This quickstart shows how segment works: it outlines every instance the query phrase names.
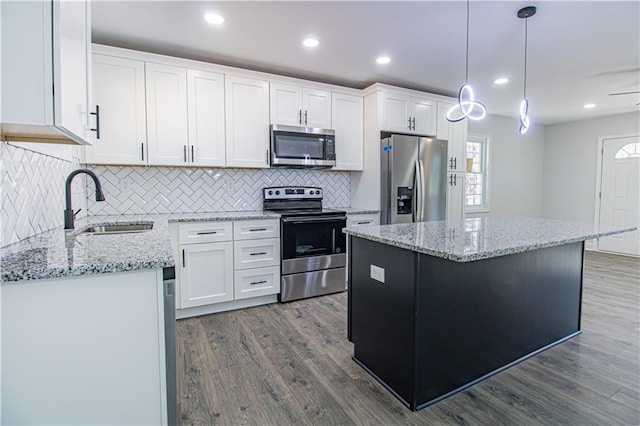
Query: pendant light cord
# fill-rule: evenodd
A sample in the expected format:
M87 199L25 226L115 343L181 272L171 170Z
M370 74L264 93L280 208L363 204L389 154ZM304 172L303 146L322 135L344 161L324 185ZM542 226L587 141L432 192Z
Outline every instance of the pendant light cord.
M528 38L528 18L525 18L525 39L524 60L524 99L526 99L527 76L527 60Z
M465 85L468 84L469 64L469 27L470 5L470 0L467 0L467 4L466 25L466 66L465 81Z

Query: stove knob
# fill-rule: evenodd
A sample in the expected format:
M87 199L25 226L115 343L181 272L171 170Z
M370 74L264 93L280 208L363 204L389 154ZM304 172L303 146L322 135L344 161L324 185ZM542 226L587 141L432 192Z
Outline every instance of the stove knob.
M273 191L271 190L269 190L268 193L268 195L273 195Z
M275 193L276 195L280 195L280 191L278 190L276 190Z
M319 192L321 191L317 190L315 191L316 195L319 195L321 193Z

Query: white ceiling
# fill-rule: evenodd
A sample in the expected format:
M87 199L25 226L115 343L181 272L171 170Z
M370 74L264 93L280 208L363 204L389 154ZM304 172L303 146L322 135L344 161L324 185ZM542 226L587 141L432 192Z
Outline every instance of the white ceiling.
M284 1L136 1L93 0L93 42L241 67L360 88L379 82L453 96L464 81L466 5L464 1ZM470 46L469 81L475 88L476 98L486 105L490 114L515 117L523 93L524 21L515 14L523 6L537 5L537 14L528 20L528 52L527 93L531 103L530 112L533 123L551 124L639 110L640 94L608 96L611 92L640 91L640 1L486 1L472 0L470 6ZM215 10L227 17L223 27L214 28L204 21L203 14ZM300 43L308 35L315 35L322 43L312 51ZM391 56L391 63L383 67L374 62L380 54ZM510 84L495 87L493 80L499 76L509 76ZM597 108L585 111L583 104L594 102Z

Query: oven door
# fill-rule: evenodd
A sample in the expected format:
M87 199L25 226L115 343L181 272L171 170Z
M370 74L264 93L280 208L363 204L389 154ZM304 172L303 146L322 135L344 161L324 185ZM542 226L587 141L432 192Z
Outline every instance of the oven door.
M311 216L289 217L281 218L282 269L282 275L325 269L344 267L346 263L346 238L342 231L346 226L346 216Z

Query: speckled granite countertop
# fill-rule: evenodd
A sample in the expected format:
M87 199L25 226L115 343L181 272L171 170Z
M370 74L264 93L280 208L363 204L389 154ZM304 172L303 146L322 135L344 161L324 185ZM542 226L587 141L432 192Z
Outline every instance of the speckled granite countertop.
M349 207L345 207L343 208L336 208L336 210L342 210L346 212L348 214L354 215L361 214L377 214L381 211L373 209L357 208Z
M161 215L121 215L93 216L77 220L75 231L65 231L60 227L34 236L14 244L0 248L0 282L11 282L27 280L42 279L159 268L174 266L173 252L168 223L183 222L266 219L279 219L279 214L260 211L197 213ZM148 223L153 222L153 229L147 232L131 234L99 235L80 234L91 225L100 225L116 223Z
M443 221L387 225L375 225L344 229L346 234L458 262L466 262L511 254L595 238L634 230L637 228L611 228L605 229L586 223L519 217L485 217L467 219L463 222Z

